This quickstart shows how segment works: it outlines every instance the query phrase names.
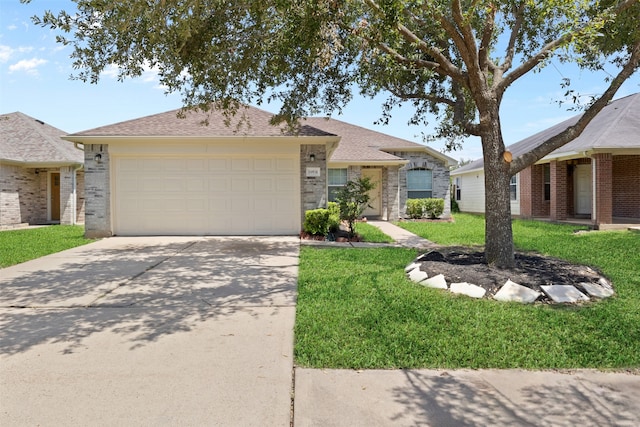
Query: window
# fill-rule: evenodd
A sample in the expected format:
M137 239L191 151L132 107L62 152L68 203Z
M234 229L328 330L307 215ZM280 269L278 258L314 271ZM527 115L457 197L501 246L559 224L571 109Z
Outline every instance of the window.
M544 172L544 200L546 201L550 201L551 191L550 165L549 164L545 164L544 166L543 164Z
M407 171L407 183L408 197L409 199L422 198L432 198L432 171L427 169L419 168L421 169L414 169Z
M456 201L460 201L461 199L461 179L460 177L456 177L455 180L455 199Z
M347 169L346 168L342 169L328 169L328 200L331 202L335 201L335 197L338 190L339 190L347 184Z
M515 175L511 177L510 184L510 199L513 201L517 200L517 175Z

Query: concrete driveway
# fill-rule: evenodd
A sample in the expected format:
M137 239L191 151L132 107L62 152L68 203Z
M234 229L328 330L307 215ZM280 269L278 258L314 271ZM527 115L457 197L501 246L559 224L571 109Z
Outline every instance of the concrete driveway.
M286 426L290 420L290 399L293 357L292 350L299 243L297 238L266 237L238 238L192 237L119 238L115 237L0 270L0 425L14 426L131 425L198 425Z

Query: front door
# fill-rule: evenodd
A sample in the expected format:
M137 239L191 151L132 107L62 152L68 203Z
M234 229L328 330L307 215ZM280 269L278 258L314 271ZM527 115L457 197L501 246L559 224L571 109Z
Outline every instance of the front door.
M60 173L50 173L50 192L49 190L50 197L50 221L60 221Z
M592 178L591 165L577 165L575 172L575 215L591 215L592 211Z
M382 169L377 168L373 169L362 169L362 178L368 177L375 186L369 193L370 200L369 201L369 205L363 213L363 216L368 217L377 217L381 216L382 208Z

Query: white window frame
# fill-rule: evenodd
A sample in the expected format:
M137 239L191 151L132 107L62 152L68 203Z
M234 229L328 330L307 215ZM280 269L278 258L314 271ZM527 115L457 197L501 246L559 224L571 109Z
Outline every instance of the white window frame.
M510 200L515 202L518 198L518 175L516 174L511 177L510 182Z
M454 196L456 201L460 201L461 199L461 179L460 177L456 177L455 180L455 192Z
M431 169L423 168L415 168L407 171L407 199L424 198L433 198L433 172ZM430 182L430 188L425 180L423 187L410 188L410 176L413 172L417 172L422 171L429 173L431 177ZM416 193L419 192L427 192L430 194L426 197L420 197L412 196L411 192L412 193Z
M332 202L335 201L335 195L338 190L342 188L347 184L348 180L348 175L347 168L329 168L327 174L328 201ZM336 171L340 171L341 176L339 182L333 181L331 180L335 177Z

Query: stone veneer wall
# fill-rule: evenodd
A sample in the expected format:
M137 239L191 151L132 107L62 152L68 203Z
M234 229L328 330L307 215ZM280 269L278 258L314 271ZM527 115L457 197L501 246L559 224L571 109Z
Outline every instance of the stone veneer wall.
M326 207L327 199L327 154L325 145L319 145L303 144L300 148L301 204L301 225L304 220L305 212L309 210ZM320 177L306 177L306 167L316 167L320 168ZM313 153L315 160L311 162L310 158Z
M406 217L407 186L406 181L406 172L411 169L416 168L423 168L432 170L432 178L433 182L432 195L433 198L440 198L444 199L444 211L440 218L449 218L451 214L450 206L451 198L450 174L449 169L442 160L433 157L425 153L417 152L391 152L391 154L404 159L409 160L409 163L399 169L399 195L400 217Z
M108 237L112 235L111 222L110 199L110 163L108 145L104 144L85 144L85 158L84 181L85 203L85 235L89 238ZM100 154L102 158L99 163L95 159L96 154Z

